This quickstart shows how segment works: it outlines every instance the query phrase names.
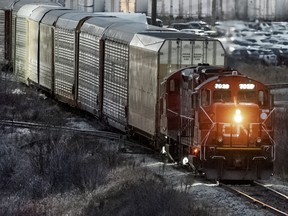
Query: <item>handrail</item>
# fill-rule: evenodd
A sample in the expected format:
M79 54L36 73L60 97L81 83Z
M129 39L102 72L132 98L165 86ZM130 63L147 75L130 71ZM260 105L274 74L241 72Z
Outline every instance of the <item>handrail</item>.
M265 120L264 119L263 124L265 123L265 122L272 114L276 109L274 107L269 113L269 114Z

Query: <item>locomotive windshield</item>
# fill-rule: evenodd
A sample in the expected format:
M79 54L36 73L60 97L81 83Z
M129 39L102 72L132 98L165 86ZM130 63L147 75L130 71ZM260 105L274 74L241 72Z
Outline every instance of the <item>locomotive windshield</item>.
M238 101L241 102L253 102L257 103L258 98L257 95L256 91L239 91L238 94Z
M232 102L231 93L231 91L227 90L215 90L213 93L213 102Z

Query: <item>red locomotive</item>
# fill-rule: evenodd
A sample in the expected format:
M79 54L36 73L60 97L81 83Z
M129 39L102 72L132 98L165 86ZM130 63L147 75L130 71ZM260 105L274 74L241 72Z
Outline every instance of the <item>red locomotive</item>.
M195 170L203 172L208 179L219 179L242 180L264 179L269 177L273 171L274 152L273 129L272 125L273 121L273 99L265 85L234 70L216 67L202 65L197 67L190 67L182 69L169 76L166 80L164 89L162 96L161 132L167 136L168 141L165 149L170 156L179 159L184 159L184 163L189 163Z

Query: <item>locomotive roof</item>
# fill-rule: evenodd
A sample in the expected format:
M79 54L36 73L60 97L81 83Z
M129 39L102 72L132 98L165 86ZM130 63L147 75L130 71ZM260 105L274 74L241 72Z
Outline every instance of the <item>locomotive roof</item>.
M264 86L266 85L261 82L250 77L246 76L242 74L233 75L231 74L227 74L225 75L220 75L211 77L206 80L199 85L195 88L196 91L203 87L204 86L208 83L209 83L218 79L221 77L230 76L236 76L245 78L246 77L248 79L258 83Z

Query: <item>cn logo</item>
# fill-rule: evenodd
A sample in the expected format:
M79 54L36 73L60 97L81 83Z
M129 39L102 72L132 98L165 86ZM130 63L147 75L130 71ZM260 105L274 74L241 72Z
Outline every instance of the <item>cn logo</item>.
M239 137L240 133L240 130L241 126L239 124L235 125L234 125L227 123L225 124L223 124L222 132L224 137Z

